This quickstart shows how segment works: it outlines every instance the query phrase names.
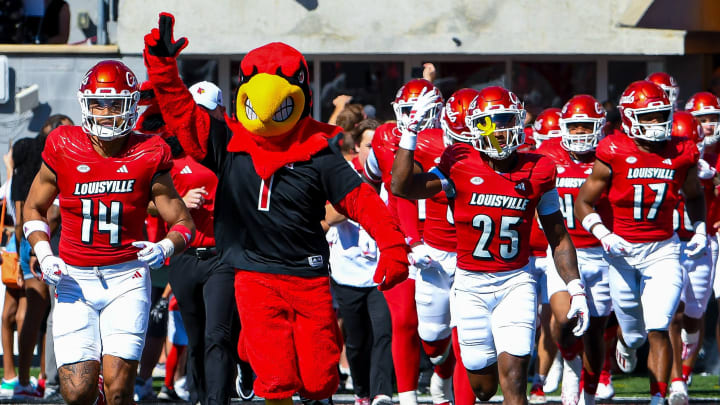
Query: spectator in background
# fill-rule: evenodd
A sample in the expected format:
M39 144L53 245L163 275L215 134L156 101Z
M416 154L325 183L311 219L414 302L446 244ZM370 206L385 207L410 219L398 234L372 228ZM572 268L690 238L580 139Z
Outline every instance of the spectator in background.
M33 269L37 264L36 258L31 254L31 246L23 236L22 225L24 221L22 214L24 203L33 180L40 168L41 162L41 153L44 147L47 136L52 130L62 125L72 125L72 121L67 116L61 115L54 115L48 118L37 137L20 139L13 147L14 172L11 193L15 208L16 215L15 230L17 251L19 252L21 272L18 279L18 285L25 290L25 296L27 301L25 315L22 326L19 330L18 384L14 389L15 397L42 397L41 391L30 382L30 369L34 349L37 342L43 321L50 304L48 286L39 278L34 277ZM49 218L52 210L48 210Z
M364 114L364 107L360 104L347 104L345 107L337 116L335 124L341 127L343 131L337 137L339 147L343 155L349 156L351 159L356 153L356 151L352 133L355 129L360 121L366 118Z
M193 84L189 89L189 90L197 104L205 108L212 117L217 120L224 121L225 113L225 109L222 96L222 91L213 83L207 81L204 81Z
M326 220L331 227L326 236L330 244L331 284L335 297L338 302L340 315L344 319L346 352L352 378L356 405L369 405L371 400L373 405L391 404L393 368L391 350L391 336L392 330L389 310L383 294L377 288L372 279L377 263L377 251L375 243L357 223L348 220L333 209L332 205L326 205ZM357 171L362 170L369 153L374 132L380 124L377 120L363 120L349 133L353 135L356 155L351 163Z
M35 39L35 43L42 44L65 44L68 42L70 27L70 13L69 4L63 0L45 0L45 9L38 32Z
M606 124L604 130L605 136L612 134L615 132L622 132L622 123L620 114L615 103L609 100L602 103L606 111Z
M340 113L344 110L346 105L349 104L352 99L352 96L348 95L341 94L334 98L332 102L333 103L334 109L329 119L328 118L328 123L333 125L337 125L337 118Z

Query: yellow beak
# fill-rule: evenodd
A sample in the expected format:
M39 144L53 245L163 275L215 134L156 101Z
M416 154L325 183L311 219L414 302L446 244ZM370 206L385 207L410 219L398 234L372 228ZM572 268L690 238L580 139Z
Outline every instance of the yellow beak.
M282 77L265 73L261 73L256 75L238 89L236 101L236 115L245 128L256 135L271 137L284 134L292 130L299 120L305 105L305 95L300 87L292 84Z

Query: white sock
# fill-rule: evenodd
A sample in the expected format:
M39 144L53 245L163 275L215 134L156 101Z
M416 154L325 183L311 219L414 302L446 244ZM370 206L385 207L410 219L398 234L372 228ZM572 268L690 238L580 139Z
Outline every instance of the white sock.
M402 392L398 393L399 401L400 405L417 405L417 395L415 390L410 391Z

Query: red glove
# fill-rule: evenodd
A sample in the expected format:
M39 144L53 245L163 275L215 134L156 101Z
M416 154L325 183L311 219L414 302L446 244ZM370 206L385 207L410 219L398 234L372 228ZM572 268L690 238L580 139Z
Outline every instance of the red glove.
M375 240L380 251L380 257L373 280L379 284L378 289L382 291L390 288L407 279L408 275L408 263L407 255L410 251L405 242L404 237L395 220L390 214L382 201L370 185L364 183L350 191L341 201L333 205L337 211L360 224L370 235Z
M408 247L406 245L388 247L381 251L380 257L373 279L374 282L379 284L377 288L381 291L387 290L404 281L408 278Z

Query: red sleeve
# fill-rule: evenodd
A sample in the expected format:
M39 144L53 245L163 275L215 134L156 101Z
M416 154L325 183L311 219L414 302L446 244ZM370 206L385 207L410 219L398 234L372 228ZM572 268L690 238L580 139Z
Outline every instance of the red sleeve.
M395 246L406 246L403 234L395 221L388 211L385 205L371 186L367 183L363 183L349 192L341 201L333 205L337 211L360 224L370 235L376 242L380 250Z
M614 145L613 141L612 136L604 139L600 141L596 149L596 158L604 163L609 166L611 166L613 153L610 149L609 145Z
M161 150L161 155L158 163L157 172L162 172L169 171L173 167L172 158L172 154L171 150L169 146L166 142L162 141Z
M148 71L148 75L153 87L163 118L166 122L168 129L176 135L186 153L199 161L203 160L207 152L207 145L210 129L210 119L209 114L196 104L192 96L179 77L176 59L168 57L156 57L145 51L144 58Z
M469 145L461 143L456 143L446 148L441 156L440 161L437 167L447 178L450 178L450 174L452 166L459 161L466 158L474 149Z
M421 242L420 227L418 212L417 202L397 197L396 202L397 212L400 228L406 238L407 243L411 246L417 243Z

